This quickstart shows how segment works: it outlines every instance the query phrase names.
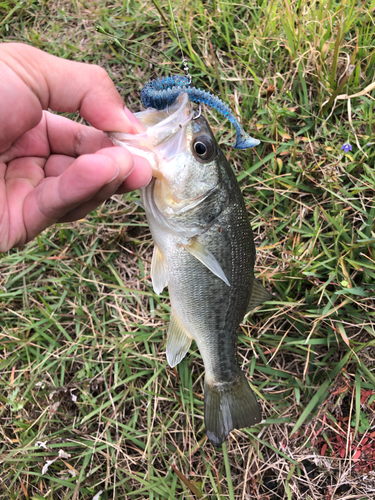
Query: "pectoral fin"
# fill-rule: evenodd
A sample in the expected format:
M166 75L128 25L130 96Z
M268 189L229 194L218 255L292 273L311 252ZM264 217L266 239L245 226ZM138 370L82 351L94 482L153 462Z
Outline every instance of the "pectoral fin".
M151 277L155 293L159 295L163 291L164 287L168 285L167 270L166 263L158 247L155 244L154 248L152 260L151 265Z
M224 272L220 265L212 253L208 250L196 240L193 238L189 244L181 244L184 248L206 266L210 271L221 279L229 286L231 285L226 277Z
M188 336L186 331L177 318L174 317L172 312L168 333L166 355L167 353L167 359L169 364L172 368L178 364L185 356L191 344L192 339Z
M263 286L257 279L253 278L253 282L252 293L248 305L247 309L247 313L249 312L266 301L272 299L272 296Z

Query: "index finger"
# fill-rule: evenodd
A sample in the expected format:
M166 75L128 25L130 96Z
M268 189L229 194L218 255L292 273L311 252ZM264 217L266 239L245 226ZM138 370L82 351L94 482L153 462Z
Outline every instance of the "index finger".
M1 115L6 118L10 125L5 130L8 143L13 141L23 133L37 124L41 117L42 110L48 108L60 112L74 112L79 111L80 115L96 128L105 131L121 131L129 133L136 133L135 120L130 112L126 113L124 103L106 71L98 66L61 59L28 45L13 43L2 43L0 47L0 60L11 72L7 72L7 79L12 78L12 73L22 94L29 91L29 96L21 95L24 103L31 102L30 108L25 105L19 107L20 92L15 92L11 81L1 85L0 100ZM15 112L19 115L22 110L22 116L15 116Z

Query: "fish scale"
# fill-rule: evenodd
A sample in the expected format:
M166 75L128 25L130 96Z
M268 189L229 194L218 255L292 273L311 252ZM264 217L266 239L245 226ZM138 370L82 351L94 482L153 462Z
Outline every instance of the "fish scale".
M140 135L120 134L112 135L115 144L130 147L135 154L145 154L145 147L154 153L154 180L142 190L142 199L155 245L151 268L151 276L155 292L159 294L167 285L171 302L171 319L168 332L166 352L169 365L175 367L189 351L192 340L196 342L205 366L205 390L204 411L207 436L214 446L220 446L232 430L251 426L261 421L260 409L237 359L237 343L239 327L245 313L271 297L254 276L255 250L252 232L243 198L233 170L218 146L206 120L202 117L192 119L191 106L187 93L180 93L171 108L169 117L164 111L149 110L138 115L148 129ZM160 112L160 123L156 118Z
M179 223L191 226L194 221L199 222L199 228L206 223L206 230L194 238L198 243L213 254L230 283L229 287L181 245L181 236L170 234L166 235L152 216L147 219L155 242L166 264L168 279L168 286L172 309L172 314L182 326L188 337L195 340L205 366L205 419L207 435L214 446L219 446L232 429L252 425L260 421L261 417L258 405L246 379L238 365L237 356L237 342L239 325L245 314L252 294L254 279L255 248L251 229L242 195L232 169L218 146L215 160L219 189L217 193L200 205L180 219ZM199 131L205 130L213 136L204 118L200 118L191 124L192 128L196 127ZM212 225L210 212L214 211L221 206L219 215ZM223 192L229 201L222 207ZM170 329L168 343L173 334ZM150 185L145 191L154 189ZM191 162L191 156L185 163ZM148 196L142 196L146 201ZM147 201L145 207L147 213Z

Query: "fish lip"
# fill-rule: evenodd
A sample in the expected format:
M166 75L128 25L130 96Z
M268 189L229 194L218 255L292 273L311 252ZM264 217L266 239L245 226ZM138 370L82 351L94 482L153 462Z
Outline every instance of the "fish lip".
M128 148L132 153L145 158L150 162L153 172L153 176L159 178L160 174L158 176L160 166L165 159L169 159L173 157L166 155L166 150L163 151L163 145L172 139L179 132L189 125L193 118L194 114L187 93L181 93L174 104L170 108L171 113L158 121L158 117L163 116L163 111L157 110L153 108L134 114L145 128L144 131L138 134L133 134L117 132L107 132L107 135L114 144ZM159 146L162 149L158 150Z

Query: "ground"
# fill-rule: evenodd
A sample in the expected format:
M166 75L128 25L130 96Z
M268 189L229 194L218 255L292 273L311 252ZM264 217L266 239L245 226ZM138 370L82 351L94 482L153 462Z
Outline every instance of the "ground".
M0 40L26 42L58 56L100 65L107 70L132 112L140 110L140 89L150 78L181 72L181 46L196 85L219 95L234 108L248 132L263 142L252 152L233 151L234 129L210 108L204 111L224 152L236 171L254 231L257 254L256 274L274 298L244 319L239 340L239 360L260 400L265 420L252 428L232 432L223 449L215 450L206 439L203 420L203 363L195 344L177 369L169 369L164 355L170 308L167 292L155 296L150 281L151 238L143 210L135 203L140 193L113 197L82 221L54 226L28 245L0 256L0 499L188 499L369 499L375 494L375 255L374 84L374 1L283 1L217 2L59 1L0 1Z

